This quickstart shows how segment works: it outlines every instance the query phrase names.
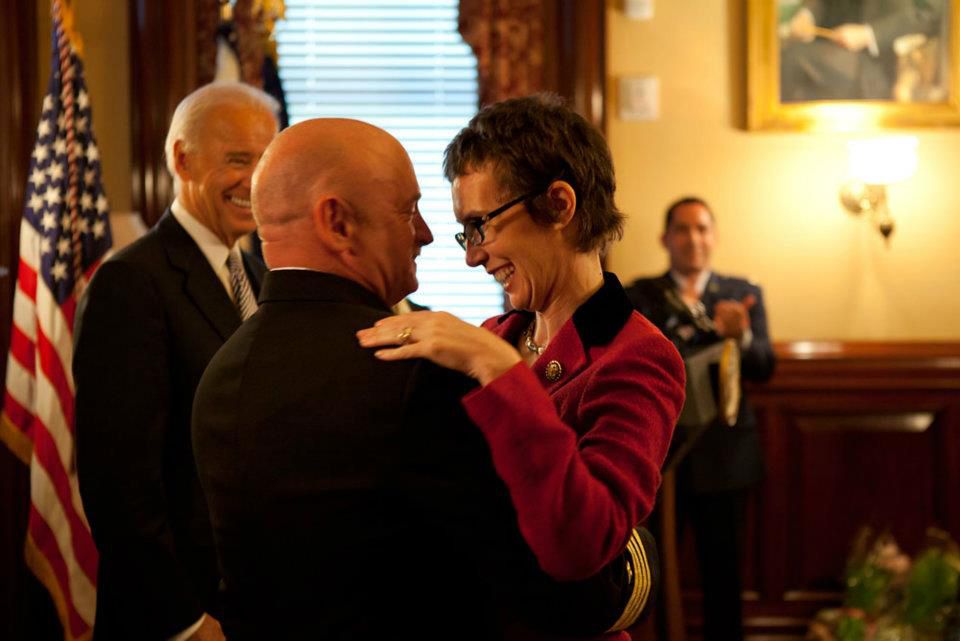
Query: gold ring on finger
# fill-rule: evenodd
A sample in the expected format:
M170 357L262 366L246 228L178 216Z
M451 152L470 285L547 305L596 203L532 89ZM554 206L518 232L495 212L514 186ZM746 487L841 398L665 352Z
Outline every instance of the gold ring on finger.
M413 328L408 326L403 328L401 332L397 335L397 342L402 345L407 343L412 335Z

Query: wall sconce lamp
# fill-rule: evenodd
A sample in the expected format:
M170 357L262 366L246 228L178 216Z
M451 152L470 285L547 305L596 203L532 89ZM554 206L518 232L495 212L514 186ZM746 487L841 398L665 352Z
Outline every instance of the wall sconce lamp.
M887 242L895 227L893 219L890 214L887 198L887 185L907 179L914 174L917 164L917 138L907 136L848 141L848 154L850 179L840 190L840 201L851 214L866 214Z

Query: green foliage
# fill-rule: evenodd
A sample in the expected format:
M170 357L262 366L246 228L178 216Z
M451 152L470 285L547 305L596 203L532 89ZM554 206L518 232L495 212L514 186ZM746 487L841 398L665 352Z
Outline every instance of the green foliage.
M846 585L845 606L862 610L870 616L877 615L887 604L887 592L891 583L892 573L867 561L849 567L846 579Z
M835 633L837 641L864 641L866 634L866 623L864 619L849 616L845 616L839 619Z
M960 641L960 551L948 533L932 528L928 530L926 547L912 563L888 533L877 534L865 527L855 539L844 577L846 590L843 608L822 610L811 624L806 637L808 641Z
M925 631L937 632L942 631L947 613L944 609L957 602L959 570L951 564L946 554L940 549L931 548L925 551L915 562L908 578L904 591L903 622Z

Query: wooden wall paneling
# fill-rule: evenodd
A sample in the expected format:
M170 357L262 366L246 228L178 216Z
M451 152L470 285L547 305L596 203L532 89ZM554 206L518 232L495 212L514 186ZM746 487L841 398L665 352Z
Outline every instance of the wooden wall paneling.
M960 539L960 343L800 342L776 345L780 362L774 378L766 385L750 386L750 397L757 411L766 464L766 477L753 494L744 541L744 601L745 629L750 639L803 639L809 621L819 609L838 605L842 597L842 573L854 536L863 524L889 529L907 553L914 555L923 544L927 526L938 526ZM700 599L695 581L684 584L685 610L690 640L701 638ZM690 576L695 565L692 546L682 546L683 577Z
M862 525L890 531L906 550L916 550L922 542L925 528L936 521L933 505L935 480L932 464L937 457L932 419L921 432L913 428L907 412L895 410L878 415L872 407L869 414L858 416L831 413L813 414L800 413L791 417L790 435L796 445L791 457L791 482L798 512L804 516L791 531L790 548L797 553L790 556L789 589L796 591L838 589L838 575L848 555L846 547ZM857 397L843 395L831 400L839 407L849 408L860 401ZM899 399L891 405L913 404L914 399ZM932 413L921 412L931 419Z
M605 8L603 2L585 2L574 0L546 0L543 4L544 23L549 26L544 31L544 50L543 54L544 86L546 90L555 92L567 99L574 108L590 122L603 131L605 127L604 101L605 97Z
M938 459L937 477L943 480L935 488L938 522L952 534L955 539L960 539L960 492L960 398L955 398L941 414L941 418L944 424L942 429L938 431L939 440L937 446L941 455Z
M794 452L787 416L777 409L788 397L781 396L769 397L756 393L751 399L756 410L766 467L765 478L752 494L745 533L742 567L744 582L744 627L751 638L802 639L806 633L810 606L790 593L790 564L797 551L791 539L796 522L796 500L790 492L791 470L789 464ZM832 605L837 595L832 591L829 595L816 595L818 606Z
M0 85L4 90L0 105L0 202L0 360L0 373L5 373L10 333L19 248L19 231L30 158L39 116L40 99L37 84L37 3L3 0L0 4L0 13L3 17L3 35L0 39ZM0 638L21 638L25 633L27 611L30 607L24 596L32 586L23 559L23 551L29 493L28 468L0 443L0 530Z
M19 251L19 225L22 213L30 159L38 121L40 101L37 84L37 33L36 4L4 0L1 11L4 18L4 34L0 41L0 87L4 88L4 96L0 103L0 127L4 133L0 141L0 349L5 363L9 339L12 304Z
M180 100L199 85L198 12L207 4L202 0L181 0L177 2L163 2L155 0L133 0L130 13L131 97L132 190L131 195L134 209L138 211L148 227L154 224L173 200L173 182L166 169L163 150L167 129L174 111Z
M543 7L544 23L549 26L544 32L544 89L554 92L568 100L575 110L606 135L605 101L606 97L606 58L606 8L604 2L584 2L580 0L545 0ZM607 268L607 255L601 257L602 267Z
M605 130L605 10L603 2L585 2L574 0L559 0L558 8L560 43L558 54L558 91L570 100L579 113L601 130Z

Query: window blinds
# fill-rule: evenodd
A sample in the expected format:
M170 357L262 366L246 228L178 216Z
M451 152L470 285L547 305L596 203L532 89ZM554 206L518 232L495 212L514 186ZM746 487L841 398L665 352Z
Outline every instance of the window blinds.
M483 270L466 267L463 252L452 236L458 231L452 212L449 183L442 177L442 154L447 144L477 111L477 61L457 30L458 0L286 0L286 20L278 25L279 69L287 99L291 123L314 117L348 117L367 121L390 132L403 144L412 158L422 191L421 210L435 237L434 243L424 248L418 262L419 289L410 298L433 309L448 311L474 324L502 311L502 289Z

